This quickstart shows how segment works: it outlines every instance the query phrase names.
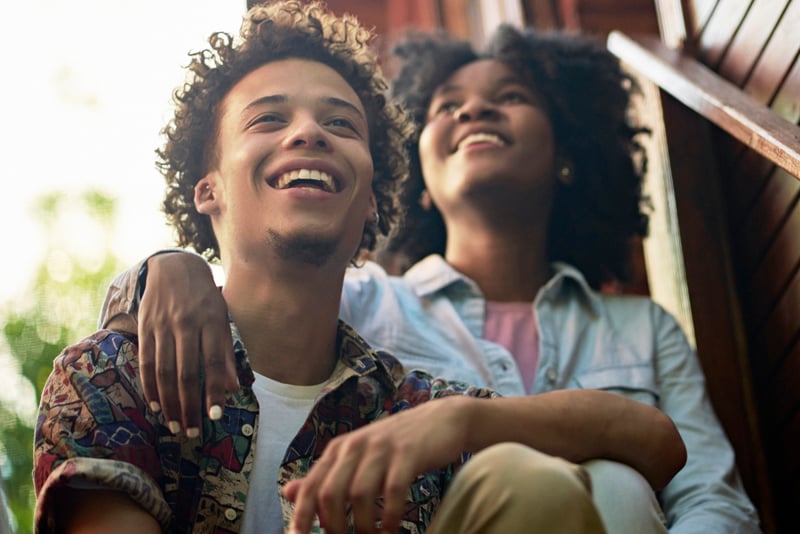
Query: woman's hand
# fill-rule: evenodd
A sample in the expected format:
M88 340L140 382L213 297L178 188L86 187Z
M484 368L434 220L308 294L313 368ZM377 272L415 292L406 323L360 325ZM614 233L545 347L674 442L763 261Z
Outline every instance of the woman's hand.
M205 377L205 404L212 418L218 418L225 403L225 392L238 390L238 384L230 330L227 317L227 306L214 280L209 266L201 257L186 253L162 253L149 258L147 279L138 314L139 353L141 376L145 397L154 409L161 408L173 434L184 428L190 438L199 434L202 408L201 369Z

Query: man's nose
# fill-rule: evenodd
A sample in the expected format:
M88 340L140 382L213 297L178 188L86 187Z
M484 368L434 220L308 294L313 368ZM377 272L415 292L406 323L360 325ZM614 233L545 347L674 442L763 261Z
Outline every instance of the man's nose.
M328 133L317 121L312 118L298 118L292 125L288 134L284 140L284 146L288 148L311 147L319 149L328 149L330 145L328 138Z

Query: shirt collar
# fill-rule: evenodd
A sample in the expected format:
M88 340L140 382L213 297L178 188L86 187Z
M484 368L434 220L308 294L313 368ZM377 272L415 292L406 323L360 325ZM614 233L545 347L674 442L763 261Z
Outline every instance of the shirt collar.
M338 326L337 341L339 349L339 358L332 374L325 387L324 392L336 389L347 380L353 376L364 377L370 375L391 390L396 389L397 377L403 374L402 365L394 358L384 353L377 352L371 348L363 338L345 322L339 320ZM234 351L236 356L239 379L243 385L251 386L254 381L254 376L245 347L238 329L229 314L229 322L232 334Z
M474 295L482 297L482 293L476 283L452 267L441 255L433 254L421 260L414 265L402 276L410 285L419 298L427 298L454 285L462 285L470 290ZM558 262L552 264L554 274L550 279L540 290L534 302L535 304L544 299L556 300L566 292L568 287L576 288L580 295L594 313L599 315L601 308L601 300L596 291L592 289L580 271L567 263Z

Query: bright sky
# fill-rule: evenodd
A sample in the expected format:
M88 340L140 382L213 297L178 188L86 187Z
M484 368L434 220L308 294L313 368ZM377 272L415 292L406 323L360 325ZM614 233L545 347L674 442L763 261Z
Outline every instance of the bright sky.
M182 82L188 51L204 48L208 34L220 30L237 33L246 7L246 0L6 0L0 3L4 45L0 83L0 171L2 178L0 225L4 252L0 270L0 304L25 296L30 274L46 255L41 225L32 217L32 201L37 195L57 190L76 193L94 187L118 199L118 226L110 230L115 239L114 250L122 260L131 263L158 248L172 244L160 207L164 181L154 167L154 149L162 144L159 132L170 116L172 90ZM15 362L0 345L0 402L14 402L19 413L27 414L36 408L29 384L18 379ZM64 219L56 239L68 249L90 256L98 243L97 228L86 226L86 217L76 210Z
M236 34L245 8L246 0L14 0L0 3L0 18L3 22L4 50L0 102L3 108L0 130L0 156L4 201L0 216L5 256L0 269L0 302L20 292L27 284L29 272L42 260L45 251L39 225L31 216L31 201L36 195L53 190L79 191L94 186L117 198L120 224L112 233L117 238L116 253L129 263L172 241L159 209L164 181L154 168L154 149L161 144L159 132L169 116L171 91L182 81L188 51L204 47L208 34L221 29ZM60 235L67 245L82 250L92 246L92 237L77 216L65 224Z

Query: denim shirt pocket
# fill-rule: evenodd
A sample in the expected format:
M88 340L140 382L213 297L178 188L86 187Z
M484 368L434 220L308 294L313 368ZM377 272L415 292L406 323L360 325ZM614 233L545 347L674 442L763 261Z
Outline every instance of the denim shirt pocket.
M575 386L584 389L595 389L613 392L653 406L659 406L660 391L656 383L654 370L652 365L644 364L599 368L586 370L574 377Z

